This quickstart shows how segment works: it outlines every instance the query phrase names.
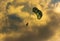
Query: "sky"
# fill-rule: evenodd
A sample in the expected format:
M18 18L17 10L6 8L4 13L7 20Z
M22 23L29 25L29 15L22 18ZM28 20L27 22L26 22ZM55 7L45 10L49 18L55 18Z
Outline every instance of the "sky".
M60 0L35 0L37 1L33 0L0 0L0 41L60 41ZM41 19L37 19L37 15L32 11L33 7L37 7L42 13L42 18Z

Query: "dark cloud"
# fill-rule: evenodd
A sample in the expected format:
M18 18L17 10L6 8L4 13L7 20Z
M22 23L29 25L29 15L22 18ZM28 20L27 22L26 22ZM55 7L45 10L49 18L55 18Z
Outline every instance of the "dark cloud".
M38 31L38 37L43 40L46 39L47 39L51 38L54 33L54 32L47 27L42 28L41 30L41 27Z
M8 19L11 21L22 22L23 20L23 19L14 14L10 15L8 15Z
M14 41L12 37L5 37L7 38L3 41Z
M55 4L56 3L60 1L60 0L52 0L51 3Z
M12 41L44 41L49 39L53 36L54 36L55 33L54 32L55 30L51 30L51 28L50 30L51 26L55 29L55 27L53 27L58 25L55 20L55 16L52 21L46 25L44 26L36 26L36 25L33 27L32 28L33 31L32 32L26 31L22 36L14 38L6 38L6 40L4 41L9 41L7 40ZM52 18L51 17L51 19L52 19ZM54 21L53 22L53 20L54 20ZM37 32L36 33L36 31L37 31Z
M20 38L18 38L18 41L34 41L35 37L36 38L35 34L31 32L27 32L26 35L25 35Z
M1 33L9 33L13 31L15 32L18 31L18 27L20 27L14 24L11 25L10 23L10 26L8 26L4 27L6 26L2 27Z
M12 38L8 37L6 37L5 41L9 41L7 40L12 41L35 41L33 40L37 38L36 37L34 33L30 32L25 32L24 35L23 35L19 37Z
M14 32L19 30L23 27L19 27L22 25L18 25L23 22L23 21L24 20L19 17L15 15L8 15L7 17L9 18L5 19L3 23L4 23L4 24L0 32L3 33L9 33L13 31L14 31Z
M38 29L38 33L26 31L23 35L19 37L11 38L7 37L5 40L5 41L9 41L7 40L12 41L39 41L37 40L42 41L43 41L51 38L54 34L55 33L48 28L49 27L46 27L42 28L36 28L37 31Z

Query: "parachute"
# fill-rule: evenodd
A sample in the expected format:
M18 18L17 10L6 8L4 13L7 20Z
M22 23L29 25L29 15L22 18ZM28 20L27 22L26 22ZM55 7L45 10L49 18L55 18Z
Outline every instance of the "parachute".
M37 19L41 19L42 17L42 13L38 8L34 7L33 7L32 11L37 15Z

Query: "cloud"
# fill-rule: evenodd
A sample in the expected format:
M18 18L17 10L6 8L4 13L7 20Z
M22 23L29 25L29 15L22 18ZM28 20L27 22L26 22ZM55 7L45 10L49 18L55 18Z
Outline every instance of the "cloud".
M54 7L55 6L53 10L54 12L59 14L60 12L60 2L59 2L55 3Z
M23 22L23 18L22 20L21 18L17 16L12 14L13 15L8 15L7 17L9 18L5 19L7 21L3 21L6 23L4 24L5 26L2 27L1 32L2 33L8 33L14 31L19 31L17 30L22 28L18 25ZM5 25L5 24L6 24L7 25Z
M60 0L52 0L51 3L55 4L56 3L60 1Z
M10 3L13 5L10 5L9 9L7 11L9 12L6 12L8 16L4 17L5 18L4 22L0 22L3 24L5 24L1 26L1 30L0 33L5 37L1 38L4 40L2 41L49 41L47 40L51 41L55 41L55 36L59 36L57 35L59 34L56 35L56 33L59 33L58 30L59 29L60 30L59 26L60 28L60 16L56 10L55 12L56 9L60 7L60 3L57 3L56 7L53 3L53 8L48 7L52 5L51 3L50 5L51 0L44 0L40 1L42 0L36 0L38 1L33 0L27 1L29 0L24 1L26 0L22 0L18 1L20 0L16 0ZM38 7L37 8L42 11L43 15L41 20L39 20L35 17L37 16L32 12L32 8L34 7ZM6 23L5 19L6 21L6 17L9 17L7 19L7 23ZM28 26L26 26L26 24L28 21ZM6 34L6 36L3 35ZM4 13L3 15L5 16ZM56 40L58 41L57 38ZM4 18L0 17L3 18L1 20Z
M8 15L8 19L14 21L18 22L22 22L23 20L19 17L17 15L11 14L13 15Z

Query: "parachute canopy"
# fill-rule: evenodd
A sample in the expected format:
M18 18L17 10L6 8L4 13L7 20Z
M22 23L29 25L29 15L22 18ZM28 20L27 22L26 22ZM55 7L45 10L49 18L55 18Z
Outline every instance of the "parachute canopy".
M38 8L34 7L33 7L32 11L37 15L37 19L41 19L42 17L42 13Z

